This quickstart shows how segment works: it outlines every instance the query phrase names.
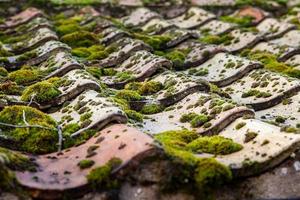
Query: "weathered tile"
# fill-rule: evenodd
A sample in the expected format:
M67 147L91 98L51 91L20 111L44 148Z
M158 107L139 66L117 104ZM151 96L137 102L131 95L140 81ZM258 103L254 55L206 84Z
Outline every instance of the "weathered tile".
M295 25L288 23L280 21L274 18L266 18L256 26L256 27L260 33L264 34L264 38L268 40L280 37L289 31L296 28Z
M213 20L209 22L198 28L202 33L206 33L210 35L218 35L229 32L235 28L235 25L230 23L217 20Z
M121 72L126 72L130 74L131 76L130 80L120 80L120 79L117 75L115 76L111 76L104 77L100 80L102 81L106 84L111 87L120 88L124 87L124 85L130 81L142 81L156 73L159 70L166 69L170 69L172 65L172 63L168 60L162 57L157 56L147 51L139 51L137 52L136 52L130 57L126 60L118 67L114 68L116 71Z
M229 33L233 38L230 42L229 44L222 44L221 46L228 50L229 51L234 53L242 50L246 48L250 48L254 46L256 44L262 39L262 35L260 35L256 33L248 31L242 31L238 29L230 32Z
M56 153L40 156L36 156L36 162L39 166L37 172L17 172L16 176L19 183L30 190L32 195L37 198L61 198L64 191L77 190L78 194L83 193L81 189L88 184L87 175L94 169L105 165L112 159L117 158L122 161L121 165L114 169L112 173L115 173L129 165L133 165L140 160L148 156L151 152L155 151L155 147L151 145L153 143L153 139L137 130L121 124L116 124L105 128L94 137L90 139L85 143L79 146L64 150L61 154ZM94 161L94 165L87 169L81 169L78 165L80 161L87 159ZM95 147L92 151L91 147Z
M260 110L268 108L276 105L289 95L300 90L300 84L299 80L278 74L274 73L264 70L256 70L247 75L228 86L225 87L224 90L229 93L233 100L241 104L246 104L252 106L256 110Z
M282 46L274 43L268 42L260 42L251 50L254 51L258 51L267 52L275 55L278 56L278 60L280 61L284 61L297 54L300 52L299 48L289 46L285 45Z
M282 102L279 104L267 109L258 111L256 113L256 117L259 119L272 122L273 123L277 124L283 127L286 126L299 127L300 125L300 93L297 93L296 95L286 99Z
M194 28L200 26L213 19L216 17L215 15L200 8L194 7L192 7L184 14L180 16L169 20L169 22L174 24L180 28L188 28L186 29Z
M46 77L44 78L46 79L57 76L61 77L70 71L74 69L82 69L83 67L82 65L78 63L70 53L62 51L55 54L50 57L44 62L40 64L38 68L43 71L46 71L47 73Z
M75 132L71 135L79 135L84 131L90 129L96 130L100 130L108 124L112 122L126 123L127 119L126 116L120 108L114 104L110 98L105 97L101 97L97 91L91 90L87 90L89 91L84 92L79 95L69 104L58 111L54 113L50 114L50 116L57 121L58 121L62 128L69 126L72 124L78 124L80 128Z
M22 24L26 23L36 17L43 16L43 13L39 10L35 8L31 7L30 7L18 14L7 19L4 23L0 25L0 29L14 28L15 27Z
M300 141L300 136L296 134L286 133L282 132L279 127L253 119L244 120L240 118L224 129L219 135L233 140L233 141L243 145L243 149L237 152L227 155L219 155L214 158L232 169L234 176L241 177L258 174L277 165L288 157L299 147ZM235 128L240 126L239 123L244 125L239 129Z
M295 47L299 47L300 41L300 31L298 30L292 30L285 34L280 38L269 41L272 43L279 44L277 45L283 46L285 45Z
M28 38L27 38L21 41L11 44L4 44L3 47L5 50L19 54L33 49L38 47L42 45L48 41L53 40L58 40L58 38L55 32L48 28L41 28L34 31L33 35L29 33Z
M123 62L127 59L133 54L138 51L144 50L149 51L153 50L152 49L151 47L147 45L143 42L138 40L134 40L130 38L121 38L120 40L115 43L118 45L119 45L117 50L109 55L108 57L102 60L96 60L89 63L87 64L90 65L97 65L101 67L113 67Z
M122 18L122 20L125 26L129 27L133 27L140 26L146 23L150 20L154 18L158 18L160 17L159 14L149 10L150 9L144 8L139 8L135 10L130 14L131 15Z
M241 117L245 115L254 115L253 111L243 106L236 105L233 101L216 96L210 95L204 93L196 92L186 97L170 107L165 109L165 111L163 112L151 115L147 115L147 119L144 119L142 130L154 134L165 131L174 130L180 130L184 128L191 130L195 130L197 133L207 135L212 135L217 133L237 118ZM195 113L198 115L203 115L207 117L207 120L203 121L203 123L193 128L189 122L183 122L182 117L183 116L191 113Z
M176 72L166 71L150 79L151 81L160 82L164 87L164 88L155 94L151 96L153 100L154 99L164 106L169 106L179 101L183 98L190 94L194 93L198 91L208 91L209 89L208 83L200 79L196 80L194 80L188 76L183 73L179 72Z
M256 62L243 58L226 53L219 53L207 61L197 67L195 67L185 71L186 74L190 75L194 79L203 79L208 81L219 86L226 86L239 79L252 70L263 67L260 63Z

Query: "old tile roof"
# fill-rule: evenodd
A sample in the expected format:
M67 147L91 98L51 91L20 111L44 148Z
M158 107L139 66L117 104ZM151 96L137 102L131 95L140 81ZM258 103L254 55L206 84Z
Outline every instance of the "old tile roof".
M132 0L108 1L62 1L54 0L41 4L35 1L27 8L11 0L0 9L0 177L0 197L9 198L13 194L21 196L27 191L28 198L59 199L68 197L79 198L88 193L95 198L140 199L142 191L149 198L164 199L165 189L180 198L187 194L194 198L216 193L217 199L246 198L244 193L250 193L255 199L290 198L300 198L299 185L279 178L283 176L298 181L300 174L286 172L285 169L299 171L300 123L300 26L300 2L271 0L265 1L222 0L158 1ZM41 155L31 149L57 149L57 153L50 150ZM138 185L141 190L131 197L129 192ZM275 186L281 187L280 183L286 183L280 191L273 192ZM221 189L212 187L225 182ZM259 185L265 188L269 185L271 189L260 190ZM254 186L250 190L245 184ZM50 144L51 148L47 148L44 144ZM46 142L39 142L41 138Z

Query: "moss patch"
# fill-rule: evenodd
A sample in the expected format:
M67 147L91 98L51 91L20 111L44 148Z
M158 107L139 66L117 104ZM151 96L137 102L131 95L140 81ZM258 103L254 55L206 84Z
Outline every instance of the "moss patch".
M225 138L221 136L213 136L211 137L200 137L187 145L187 148L197 153L208 153L220 155L225 155L233 153L238 151L242 149L242 145L238 144L234 142L230 139Z
M57 150L56 146L58 139L58 135L56 130L56 123L51 117L36 109L31 107L23 106L10 106L4 108L0 113L0 122L9 124L18 125L26 125L23 119L23 111L25 114L27 123L31 125L39 125L50 129L47 129L36 127L17 128L0 125L0 129L4 132L2 133L17 144L16 148L19 150L24 151L31 153L48 153Z
M99 167L98 167L94 169L87 175L87 179L89 183L94 189L113 188L117 186L117 184L116 180L112 180L111 178L111 174L112 170L119 166L122 162L120 159L116 158L112 158L106 165Z
M78 166L81 168L79 169L84 169L89 168L95 164L95 161L91 160L90 160L84 159L86 160L81 160L78 164Z
M26 88L22 94L21 99L23 101L30 101L33 96L33 99L38 102L45 102L49 101L53 99L61 94L60 90L58 90L58 86L54 83L53 83L48 80L49 81L42 81L34 84Z
M153 114L161 112L164 110L164 107L158 104L148 104L144 105L141 111L141 113L146 114Z
M127 101L138 101L142 100L142 96L138 93L134 91L130 90L120 90L122 91L118 91L115 96L117 97L115 98L123 99Z
M8 79L17 83L18 84L25 85L31 83L39 78L39 74L37 70L25 69L22 69L15 71L8 74Z
M153 36L146 35L135 33L134 36L138 39L142 40L143 41L150 46L155 50L159 50L164 48L168 42L172 39L170 36L164 35L151 35Z
M259 61L263 64L265 68L270 70L273 71L286 74L292 77L299 78L300 78L300 70L296 69L293 68L293 67L281 62L277 61L277 55L272 54L270 53L259 51L249 52L251 51L247 50L243 52L242 53L243 56L247 56L249 59Z
M192 131L184 130L178 131L168 131L155 135L155 139L162 144L164 149L173 161L176 166L180 169L180 178L175 180L177 185L179 183L186 184L181 180L189 180L193 182L200 190L206 190L218 186L227 182L231 180L232 176L231 172L228 167L223 165L212 158L199 158L194 155L187 147L187 145L197 139L199 136L198 134Z
M231 43L231 41L235 38L229 34L224 34L219 36L215 35L208 35L201 38L200 37L200 42L202 42L208 44L214 44L218 45L222 44L227 45Z
M61 39L61 41L67 44L73 48L80 47L89 47L95 44L98 44L99 42L99 38L98 40L97 35L86 31L78 31L64 35Z
M125 87L125 89L130 90L136 91L141 95L149 95L154 94L162 89L163 89L163 87L162 83L154 81L148 81L146 82L136 82L128 83Z

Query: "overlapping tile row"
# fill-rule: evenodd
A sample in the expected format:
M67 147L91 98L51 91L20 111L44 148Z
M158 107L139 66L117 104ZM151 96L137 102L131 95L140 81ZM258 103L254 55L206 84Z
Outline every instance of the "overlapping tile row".
M197 7L190 7L187 11L172 18L165 19L158 13L146 8L138 8L129 15L119 19L101 16L97 11L91 8L82 9L78 15L69 17L76 21L76 17L80 17L80 25L75 32L65 33L56 27L38 10L31 8L5 22L1 27L8 36L12 34L19 35L18 29L27 29L26 33L20 35L25 37L20 41L3 44L0 61L9 72L2 70L4 74L1 78L1 107L3 111L16 105L21 111L22 125L28 126L26 119L31 113L26 113L20 105L36 108L45 112L56 121L56 126L52 127L59 136L56 141L49 141L53 145L69 147L60 152L36 156L32 156L37 164L37 172L17 172L16 176L21 185L29 189L36 198L59 197L64 193L74 189L87 187L92 173L102 167L110 168L109 174L115 174L128 165L136 165L136 161L148 156L154 156L150 152L158 152L159 148L153 138L165 131L191 130L198 134L190 143L202 138L220 136L240 145L240 149L235 152L215 154L204 150L191 150L196 158L214 158L232 171L234 176L239 177L260 173L280 163L300 146L300 136L287 132L297 132L299 111L294 109L284 112L289 106L299 107L298 93L300 89L299 80L263 68L265 64L238 55L243 49L252 48L252 51L270 50L279 56L278 60L294 63L297 59L298 45L290 41L298 37L296 27L289 23L270 17L268 13L261 10L241 10L232 15L245 15L255 13L255 31L241 28L237 25L219 20L217 15ZM229 43L216 45L203 43L208 36L224 37L230 35ZM85 33L87 38L91 38L92 44L80 43L80 35L73 35L76 44L66 36L78 33ZM1 137L0 142L4 146L10 148L11 137ZM25 76L34 74L36 78L25 80L21 79L16 72L22 72ZM89 136L81 146L73 139ZM175 52L185 58L180 62L171 56ZM92 136L87 134L89 130L101 131ZM205 1L194 1L195 4L205 4ZM2 37L4 41L9 41L10 37ZM273 121L274 126L263 121ZM138 119L131 115L142 116ZM61 133L65 140L61 140Z

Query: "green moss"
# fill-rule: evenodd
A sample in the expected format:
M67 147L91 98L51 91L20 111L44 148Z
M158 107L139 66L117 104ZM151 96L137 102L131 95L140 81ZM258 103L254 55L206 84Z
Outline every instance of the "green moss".
M197 186L201 189L210 188L214 188L222 185L229 182L232 178L232 174L229 168L213 159L214 158L205 158L200 160L194 174L194 178Z
M67 124L63 127L63 131L62 129L64 135L71 135L71 134L76 132L81 129L80 128L80 127L78 123L70 123L72 124Z
M188 73L191 75L198 76L204 76L208 74L209 73L208 69L204 68L206 69L201 68L201 69L192 68L194 69L190 69Z
M95 34L85 31L77 31L64 35L61 39L61 41L67 44L73 48L80 47L89 47L95 44L98 44L99 42L99 40Z
M130 90L120 90L122 91L118 91L115 96L117 97L115 98L123 99L129 101L138 101L142 100L142 96L138 93L134 91Z
M77 24L63 24L57 27L56 28L57 33L62 36L63 35L74 33L74 32L82 30L81 29L81 27Z
M292 77L299 78L300 78L300 70L294 68L284 63L280 62L277 61L277 55L276 55L269 53L260 51L248 52L248 51L243 53L244 57L246 55L249 59L254 60L260 61L264 66L265 68L270 70L273 71L286 74Z
M143 41L150 46L155 50L159 50L165 47L168 42L172 39L170 36L164 35L152 35L152 36L140 34L135 33L134 36L138 39L142 40Z
M119 82L130 81L134 79L135 79L135 77L132 72L125 71L123 72L117 72L115 76L114 82Z
M167 59L171 60L173 64L173 67L176 69L182 69L186 58L186 54L178 50L174 50L170 52L169 52L164 55Z
M252 6L256 6L260 7L264 9L274 9L274 2L275 2L282 5L286 5L288 1L289 0L237 0L236 3L237 6L247 6L251 5Z
M86 113L80 116L80 121L82 122L88 119L90 119L90 118L92 115L91 111L90 113Z
M241 97L244 98L245 98L249 97L254 96L258 98L267 98L271 96L272 96L272 94L267 92L262 92L258 90L252 89L248 91L243 93Z
M241 122L237 124L235 128L237 130L238 130L245 126L247 124L245 122Z
M34 100L38 102L46 102L51 100L60 95L61 93L56 84L54 83L49 82L49 80L47 81L42 81L34 84L26 88L22 94L21 99L23 101L30 101L33 96L34 96Z
M113 68L107 68L91 67L87 67L86 70L95 77L99 79L103 76L112 76L116 74L117 74L117 70L116 72Z
M242 145L236 143L232 141L232 139L225 138L221 136L212 136L210 137L200 137L187 145L187 148L196 153L208 153L218 155L225 155L233 153L238 151L242 149Z
M275 122L280 123L284 123L286 120L286 118L281 116L277 116L275 120Z
M195 128L198 127L202 126L204 124L209 121L209 117L206 115L201 114L196 116L190 121L191 126Z
M205 190L209 188L218 186L231 180L232 176L231 171L225 166L218 162L212 158L199 158L194 155L187 147L187 145L197 139L199 136L196 132L185 130L181 130L179 131L168 131L155 135L155 139L160 142L163 146L163 148L170 157L175 165L179 170L178 178L175 183L182 181L181 179L188 180L192 180L195 184L200 190ZM182 184L186 184L185 182L181 182Z
M3 67L0 67L0 76L7 76L8 75L8 71Z
M221 20L225 22L233 23L237 24L241 27L247 27L251 26L253 21L253 17L249 16L241 16L243 17L235 16L221 16L220 19Z
M143 122L143 118L144 118L142 114L137 112L133 110L126 110L124 111L129 119L132 119L139 122Z
M84 169L89 168L95 164L95 161L86 159L85 160L81 160L78 164L78 166L81 168L79 169Z
M122 162L121 160L117 158L113 158L106 164L104 166L98 167L94 169L87 175L87 179L90 185L95 189L99 189L116 187L117 183L115 180L111 180L110 175L111 177L112 170L119 166Z
M39 74L37 70L25 69L22 69L15 71L8 74L8 78L12 81L17 82L15 83L25 85L31 83L39 78Z
M144 105L141 111L141 113L146 114L153 114L161 112L164 110L164 107L160 105L156 104L147 104L145 105Z
M125 87L125 89L129 90L133 90L138 92L141 95L149 95L154 94L162 89L163 89L163 87L162 83L154 81L148 81L146 82L142 82L144 83L138 82L134 82L128 83Z
M185 122L189 122L194 119L194 118L198 116L196 113L189 113L187 114L183 114L180 119L180 122L185 123Z
M227 45L231 43L231 41L235 38L229 34L225 34L223 35L218 36L216 35L208 35L201 38L200 37L200 42L202 42L208 44L214 44L218 45L222 44Z
M34 108L25 106L8 106L3 109L0 113L0 122L9 124L18 125L25 125L23 118L23 111L25 114L27 123L31 125L39 125L45 127L52 129L51 130L35 127L21 128L17 128L0 125L0 127L3 132L3 134L9 138L17 144L15 147L19 150L24 151L31 153L48 153L57 150L56 146L58 139L58 135L56 129L56 122L49 116Z

